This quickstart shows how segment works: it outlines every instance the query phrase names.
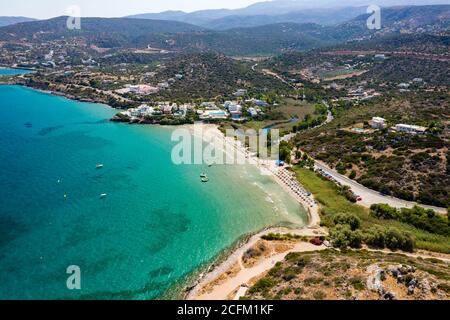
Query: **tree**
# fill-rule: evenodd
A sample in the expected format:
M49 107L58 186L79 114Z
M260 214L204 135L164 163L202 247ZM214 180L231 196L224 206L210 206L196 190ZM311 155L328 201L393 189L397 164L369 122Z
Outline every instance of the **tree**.
M372 215L377 218L382 219L394 219L396 218L398 213L397 209L393 208L386 204L374 204L370 207L371 213Z
M339 248L344 249L348 247L355 248L360 248L361 246L363 237L361 232L358 230L352 231L349 225L343 225L339 224L334 228L330 232L332 239L333 246Z
M361 224L361 220L356 216L351 214L345 213L340 213L333 217L333 222L337 225L341 224L342 225L348 225L351 229L353 231L359 228Z

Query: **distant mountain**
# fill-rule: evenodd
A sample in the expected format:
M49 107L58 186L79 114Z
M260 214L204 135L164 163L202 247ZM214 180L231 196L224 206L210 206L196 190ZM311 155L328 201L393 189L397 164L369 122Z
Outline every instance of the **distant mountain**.
M344 8L322 9L309 9L277 15L251 15L247 16L237 15L226 16L222 18L211 20L201 25L211 29L219 30L223 30L242 27L252 27L265 25L291 22L300 24L313 23L324 25L335 25L352 19L366 13L366 7L348 7Z
M159 13L137 14L129 18L170 20L179 21L220 30L241 27L245 27L287 22L304 23L316 23L326 25L341 23L363 13L369 5L375 4L373 0L347 0L340 3L335 0L275 0L271 1L259 2L244 8L229 10L228 9L204 10L188 13L181 11L167 11ZM449 0L379 0L375 3L381 7L423 5L448 4ZM337 17L332 17L334 11Z
M405 7L382 8L382 30L368 30L366 23L368 15L364 14L346 22L331 26L325 26L314 23L280 23L250 27L243 27L224 30L212 30L183 22L158 20L123 18L83 18L81 22L81 30L68 30L66 24L67 17L61 17L43 21L21 23L0 28L0 40L5 41L10 40L27 39L31 42L38 42L76 37L81 38L88 44L94 44L100 47L111 48L141 48L149 46L176 51L215 51L230 55L258 55L275 54L288 50L304 50L337 44L349 41L365 39L372 39L390 34L408 33L413 34L438 34L449 30L450 12L450 5L441 5L437 6ZM347 13L336 10L336 17L345 15ZM331 12L316 17L323 20L327 15L331 16ZM175 16L180 12L171 12Z
M450 5L430 5L428 6L404 6L398 7L382 8L381 13L381 30L377 31L369 30L366 25L369 14L364 14L350 21L340 24L334 28L334 32L350 40L358 37L384 35L391 33L438 33L448 31L450 27Z
M187 13L182 11L166 11L159 13L138 14L138 15L127 16L126 18L143 19L150 19L169 20L190 23L196 25L205 25L210 21L215 19L219 19L227 16L232 15L233 10L223 9L217 10L206 10L196 11L191 13Z
M3 16L5 17L0 17L0 27L11 25L19 23L32 21L36 21L36 19L29 18L25 17L19 17Z

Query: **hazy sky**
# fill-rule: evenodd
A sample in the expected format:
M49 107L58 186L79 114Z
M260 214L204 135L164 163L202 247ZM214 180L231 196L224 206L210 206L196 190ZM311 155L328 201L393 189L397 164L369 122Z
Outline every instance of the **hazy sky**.
M82 16L97 16L102 17L123 16L131 14L141 13L158 12L168 10L174 10L193 11L202 9L237 8L244 7L263 0L162 0L0 0L0 16L24 16L38 18L46 18L58 16L66 14L66 9L72 5L78 5L81 9Z

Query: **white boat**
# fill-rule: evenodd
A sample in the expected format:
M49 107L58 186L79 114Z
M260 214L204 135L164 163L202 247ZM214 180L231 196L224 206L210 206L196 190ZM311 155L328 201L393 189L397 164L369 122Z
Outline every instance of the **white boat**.
M106 195L108 194L104 193L100 195L100 199L106 198L108 196Z
M102 164L97 164L96 167L96 169L100 169L104 167L104 165Z

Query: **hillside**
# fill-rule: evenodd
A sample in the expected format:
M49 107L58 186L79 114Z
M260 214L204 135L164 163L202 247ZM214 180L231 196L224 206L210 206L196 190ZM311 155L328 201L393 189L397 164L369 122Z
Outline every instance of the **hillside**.
M296 23L301 24L310 23L314 23L322 25L333 25L345 22L365 13L367 9L364 7L347 7L343 8L307 9L306 10L290 12L281 14L276 11L262 15L240 15L236 14L232 15L227 15L223 17L209 20L202 21L194 18L195 24L203 26L210 29L219 30L225 30L246 27L252 27L272 24L285 23Z
M145 36L159 34L186 33L192 33L204 30L200 27L180 22L156 20L145 20L118 18L83 18L81 21L81 30L69 30L67 27L67 17L58 17L53 19L17 24L0 28L0 39L5 41L23 39L33 42L57 40L63 37L71 38L78 37L85 37L87 40L100 42L103 39L111 39L119 46L124 46L131 45L139 41L140 37Z
M415 33L432 33L437 34L448 29L450 13L450 5L434 6L391 8L382 9L384 28L375 32L367 29L366 23L367 15L362 15L355 19L335 26L324 26L313 23L280 23L238 28L216 31L182 22L159 20L120 18L82 18L82 30L68 30L66 26L67 17L60 17L48 20L23 23L0 28L0 41L24 41L39 43L47 41L75 38L83 42L105 48L144 48L148 46L175 51L215 51L230 55L270 55L289 50L305 50L342 43L350 40L375 38L400 32ZM260 23L266 18L257 15L249 19L244 16L231 18L247 26ZM336 10L335 19L344 19L343 15L353 13ZM321 20L330 17L331 11L324 11L322 17L317 13L316 19ZM307 14L303 16L290 15L299 21L305 21ZM223 28L229 23L219 21L215 28ZM172 12L172 16L176 17L182 13ZM265 23L271 23L270 18ZM408 30L405 26L411 26Z
M174 57L162 63L161 67L157 69L154 81L163 81L176 75L174 74L183 74L183 79L175 82L168 91L163 91L158 94L161 98L184 99L213 98L220 95L231 97L233 92L240 88L244 88L253 92L260 92L278 90L288 90L287 86L280 81L272 77L266 76L258 72L252 70L250 65L244 64L221 55L212 53L205 53L201 54L188 54Z
M348 39L356 39L369 36L384 35L391 33L438 33L444 31L448 31L450 24L450 5L428 5L426 6L409 6L382 8L381 13L382 18L380 30L369 30L366 24L370 14L364 14L348 22L341 24L335 28L335 32L341 34Z
M35 19L24 17L18 17L6 16L2 16L4 17L0 17L0 27L2 27L19 23L26 22L35 21Z
M449 281L448 264L436 259L419 259L406 257L400 254L385 254L367 251L351 251L343 252L329 249L321 252L301 253L291 253L287 255L284 261L278 263L263 277L258 280L248 291L245 299L260 300L390 300L420 300L449 299Z
M326 47L309 52L290 51L272 58L265 63L266 67L270 68L294 77L301 73L315 69L340 68L345 68L343 61L352 62L352 66L357 66L367 71L359 77L346 81L351 82L365 80L371 82L407 82L414 78L421 78L430 84L439 85L450 85L450 78L446 72L439 72L448 68L450 57L449 53L450 43L450 37L424 34L394 34L363 41L355 41L330 47ZM374 62L373 57L376 53L382 53L393 57L382 61Z
M312 22L326 25L343 22L340 18L343 14L348 16L348 20L364 13L366 8L373 3L373 1L361 0L355 0L345 1L345 5L338 3L334 0L323 0L319 1L311 0L279 0L275 1L262 1L243 8L233 9L221 9L203 10L191 12L175 11L166 11L158 13L146 13L127 16L131 18L146 19L169 20L185 22L209 27L218 26L227 21L232 24L227 26L223 25L226 29L239 27L260 25L260 22L263 17L267 19L264 24L282 23L290 22L303 23ZM400 6L446 4L446 0L380 0L376 4L382 7ZM321 21L313 20L305 20L304 17L313 18L319 18L328 16L329 21L321 18ZM333 11L337 14L334 18L332 15ZM253 23L249 23L245 20L252 20ZM254 24L255 20L259 24ZM351 12L360 12L355 14ZM360 10L364 8L364 12Z

